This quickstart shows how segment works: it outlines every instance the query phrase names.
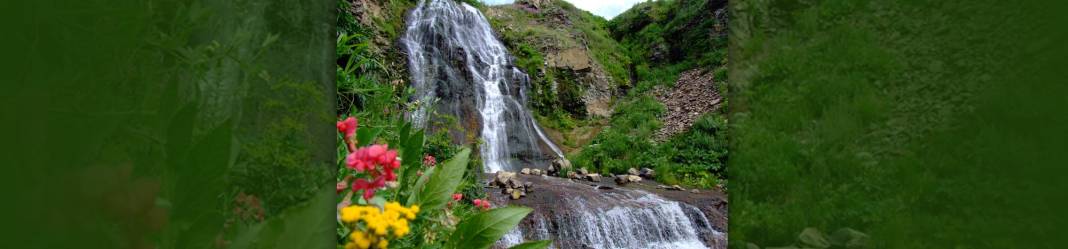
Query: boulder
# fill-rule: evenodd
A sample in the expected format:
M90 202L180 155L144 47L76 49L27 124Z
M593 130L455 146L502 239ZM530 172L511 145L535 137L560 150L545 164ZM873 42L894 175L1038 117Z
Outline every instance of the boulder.
M629 183L629 181L626 175L616 175L614 178L615 183L619 185L623 185L627 183Z
M628 174L631 175L640 175L640 173L638 169L634 168L629 168L627 171Z
M868 235L850 228L841 228L836 231L830 235L830 241L832 245L839 247L850 248L850 249L859 248L867 248L870 239Z
M491 185L495 185L501 187L507 187L508 182L516 178L516 173L514 172L502 171L498 171L495 176L493 181Z
M531 182L524 182L523 187L525 191L531 191L533 187L533 183Z
M697 189L692 189L690 192L694 194L698 194L701 192Z
M523 168L522 170L521 168L520 174L528 175L531 174L531 169L529 168Z
M541 169L531 169L530 172L531 175L542 175L543 173Z
M584 168L579 168L577 172L578 172L578 174L582 175L586 175L590 174L588 170L587 169L583 167Z
M624 177L626 177L628 182L640 182L643 180L642 177L635 175L627 175Z
M586 180L596 182L600 182L601 180L601 175L597 173L592 173L590 174L586 174L585 177Z
M570 161L565 158L560 158L553 160L550 164L550 166L557 172L569 170L572 166Z
M667 187L668 190L685 191L686 189L678 185L673 185L669 187Z
M827 248L831 246L831 244L827 236L822 233L822 232L815 228L810 227L804 229L798 236L798 242L801 247L808 248Z
M647 168L642 168L639 172L639 176L644 178L651 179L655 178L655 172L653 169Z

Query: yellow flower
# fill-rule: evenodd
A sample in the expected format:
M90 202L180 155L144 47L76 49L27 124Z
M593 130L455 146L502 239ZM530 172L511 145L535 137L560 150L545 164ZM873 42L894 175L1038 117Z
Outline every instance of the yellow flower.
M387 248L391 234L393 239L402 237L410 233L411 229L409 225L409 221L414 220L419 210L418 206L405 207L396 202L388 202L381 208L373 206L364 206L356 205L343 208L340 211L341 220L354 231L350 234L351 242L345 244L345 249L367 249L374 245L380 248ZM363 227L357 224L363 222Z

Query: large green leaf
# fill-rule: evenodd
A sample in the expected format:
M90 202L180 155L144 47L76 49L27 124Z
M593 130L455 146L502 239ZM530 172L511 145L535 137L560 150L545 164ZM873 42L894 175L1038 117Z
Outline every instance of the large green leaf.
M416 172L422 168L422 160L424 139L424 135L422 131L418 131L413 134L406 135L407 140L401 140L401 150L400 152L402 167L399 173L401 187L398 192L402 195L401 197L410 196L412 182L416 180Z
M513 206L509 207L499 208L478 214L461 221L447 243L446 248L451 249L485 249L490 247L504 235L511 230L528 214L533 210L530 208Z
M374 142L377 137L383 130L382 128L365 128L363 129L357 129L356 135L357 141L357 146L360 147L367 146Z
M550 244L552 240L541 240L539 241L533 241L520 244L511 247L508 249L543 249L547 248Z
M451 196L456 190L462 180L467 165L469 161L470 152L470 148L464 148L452 158L438 166L427 179L425 183L417 183L417 187L413 191L414 193L408 199L409 204L413 203L418 204L425 210L435 210L444 206Z

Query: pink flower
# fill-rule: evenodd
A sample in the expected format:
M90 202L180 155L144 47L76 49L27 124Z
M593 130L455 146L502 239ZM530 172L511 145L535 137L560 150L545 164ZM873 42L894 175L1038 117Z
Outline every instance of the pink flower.
M473 204L477 207L478 207L484 210L488 210L490 207L490 203L488 200L476 199L474 201L473 199Z
M344 138L347 140L351 138L355 133L358 126L358 121L353 117L349 117L344 120L338 121L336 125L339 132L344 134Z
M457 193L452 195L452 200L457 201L461 200L463 196L462 193Z

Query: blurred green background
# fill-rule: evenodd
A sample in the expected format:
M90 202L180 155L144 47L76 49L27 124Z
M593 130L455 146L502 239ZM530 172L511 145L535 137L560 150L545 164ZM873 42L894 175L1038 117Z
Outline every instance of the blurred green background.
M334 162L334 1L152 1L5 1L0 8L4 15L3 82L0 98L3 115L3 186L5 190L3 218L5 229L0 248L332 248L334 244L333 166Z
M1065 33L1064 4L1005 1L847 1L759 0L732 1L730 58L731 114L731 194L730 244L734 248L820 245L802 240L820 239L844 227L867 234L872 248L1063 248L1065 216L1068 119L1065 77ZM800 234L807 227L820 232Z

